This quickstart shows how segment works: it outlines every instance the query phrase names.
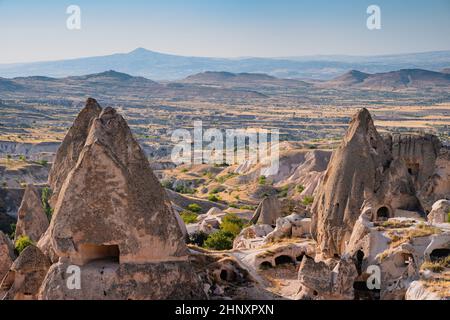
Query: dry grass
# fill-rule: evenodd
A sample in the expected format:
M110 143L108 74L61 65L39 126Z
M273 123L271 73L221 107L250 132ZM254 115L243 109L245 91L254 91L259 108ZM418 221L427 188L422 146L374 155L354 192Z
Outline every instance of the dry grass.
M447 256L447 257L434 262L428 261L422 264L421 269L422 270L430 270L437 273L443 272L446 268L450 268L450 256Z

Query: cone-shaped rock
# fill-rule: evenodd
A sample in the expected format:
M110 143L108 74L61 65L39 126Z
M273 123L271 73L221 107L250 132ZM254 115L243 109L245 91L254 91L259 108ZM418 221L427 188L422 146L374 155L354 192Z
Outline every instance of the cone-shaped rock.
M0 283L3 278L6 274L7 272L10 268L15 258L13 246L11 242L7 236L1 231L0 232ZM0 295L1 293L1 288L0 290Z
M373 197L382 185L384 171L390 164L392 157L390 151L385 145L382 138L376 130L368 110L362 108L353 118L349 128L340 146L333 154L327 169L324 179L316 197L313 206L312 233L323 253L330 256L342 253L345 241L349 239L355 222L360 214L360 210L365 200Z
M58 150L56 154L54 162L50 171L48 181L53 192L50 204L54 206L61 187L68 174L76 164L87 137L92 119L96 118L101 113L101 108L95 99L89 98L86 102L84 109L79 113L72 126L69 130Z
M1 284L1 289L7 289L7 292L4 298L6 300L25 300L36 299L41 285L51 265L47 257L34 245L30 245L25 248L14 262Z
M35 186L31 184L28 184L25 190L21 205L18 212L18 217L15 234L15 240L21 236L28 236L33 242L37 242L46 231L49 225L49 222L43 208L39 192Z
M106 108L92 121L89 133L74 169L70 172L61 188L55 208L55 212L50 227L53 248L59 257L68 257L71 262L78 264L84 264L92 260L108 257L118 258L121 263L141 263L187 260L187 250L181 231L166 194L150 168L147 158L134 138L125 120L113 108Z
M251 223L256 224L262 224L275 225L278 218L281 217L281 213L282 207L280 202L276 196L268 196L261 201L259 205L255 211L251 220Z

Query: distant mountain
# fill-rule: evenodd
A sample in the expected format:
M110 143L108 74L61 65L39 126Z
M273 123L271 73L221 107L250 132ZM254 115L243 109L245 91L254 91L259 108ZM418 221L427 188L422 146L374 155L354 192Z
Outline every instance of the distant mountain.
M231 99L254 99L265 98L265 95L254 90L234 90L230 88L212 88L200 86L168 83L166 84L159 83L142 77L135 77L125 73L110 70L105 72L78 76L73 76L62 78L54 78L38 76L20 77L9 79L0 78L0 91L2 94L2 98L9 97L48 98L52 98L56 99L76 97L94 96L102 98L119 97L125 99L132 97L148 99L152 98L169 100L196 99L204 100Z
M292 79L281 79L270 75L259 73L237 73L208 71L202 73L196 74L179 81L179 83L192 84L207 86L212 86L228 88L245 88L258 90L271 89L278 87L281 88L297 88L311 85L303 81Z
M383 73L369 74L353 70L332 80L322 83L320 86L340 88L360 88L376 90L386 90L419 89L433 89L437 90L442 88L446 89L450 88L450 74L420 69L403 69L401 70Z
M450 74L450 68L445 68L440 71L442 73Z
M139 76L155 80L178 80L183 79L191 75L208 71L223 71L231 73L262 73L280 78L300 79L307 78L329 80L349 70L359 70L366 73L378 73L410 68L418 68L438 71L450 65L450 51L444 51L367 57L347 56L320 56L277 58L237 58L233 59L179 56L151 51L139 48L128 53L121 53L103 56L55 61L0 65L0 77L8 78L30 76L65 77L104 72L106 70L114 70L134 76Z

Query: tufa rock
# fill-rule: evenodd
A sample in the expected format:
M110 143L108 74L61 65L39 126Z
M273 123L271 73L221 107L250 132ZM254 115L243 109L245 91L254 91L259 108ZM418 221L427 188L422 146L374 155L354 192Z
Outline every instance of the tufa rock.
M13 245L8 237L1 231L0 232L0 283L2 282L1 281L8 271L13 263L15 257ZM1 289L0 292L1 294Z
M1 289L6 289L7 292L3 299L8 300L32 300L37 299L39 289L51 264L47 257L34 245L28 245L22 252L12 265L8 273L3 280L1 285Z
M55 252L60 257L68 257L73 263L82 264L99 257L111 255L117 256L121 263L144 263L166 261L179 261L187 259L187 250L183 236L166 194L151 170L146 156L134 138L125 120L113 108L106 108L92 122L89 133L76 165L68 175L61 188L50 228Z
M280 202L277 197L273 195L274 196L269 196L263 199L255 211L254 215L251 219L251 223L254 224L258 223L259 224L265 224L274 226L276 224L276 220L281 216L282 206Z
M18 212L18 217L15 234L14 242L21 236L27 236L34 242L38 242L41 237L46 231L49 225L48 219L44 211L39 193L36 187L32 184L28 184L25 190L21 205Z
M99 115L101 111L101 108L95 99L88 98L86 104L77 117L66 135L57 152L49 174L48 182L53 193L50 202L50 203L53 208L56 203L56 199L58 198L59 192L67 176L76 164L89 132L91 121Z
M442 199L444 200L440 200L433 204L432 209L428 216L428 221L432 223L444 223L449 222L450 216L450 200L446 200Z

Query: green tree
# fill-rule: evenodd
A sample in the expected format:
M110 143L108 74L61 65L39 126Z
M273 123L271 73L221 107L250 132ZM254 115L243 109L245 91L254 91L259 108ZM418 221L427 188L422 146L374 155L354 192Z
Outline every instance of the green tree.
M220 231L213 233L206 239L204 243L204 247L215 250L227 250L232 249L234 236L231 233L221 230Z
M26 235L22 235L16 240L15 245L15 250L20 254L24 249L30 245L34 244L34 242L27 236Z
M196 213L200 212L201 211L201 207L197 204L195 203L191 203L193 204L189 204L187 208L188 208L188 210L193 212Z

